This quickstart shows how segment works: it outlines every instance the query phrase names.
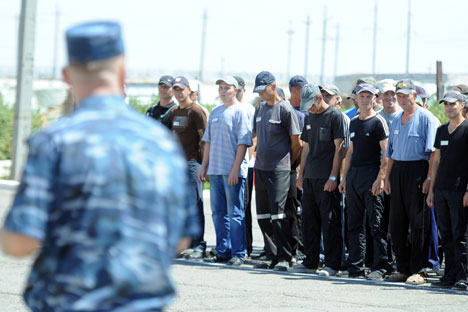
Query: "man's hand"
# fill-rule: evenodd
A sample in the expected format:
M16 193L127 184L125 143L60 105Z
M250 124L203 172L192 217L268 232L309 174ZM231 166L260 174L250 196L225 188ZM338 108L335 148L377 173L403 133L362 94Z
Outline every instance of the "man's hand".
M463 205L464 207L468 207L468 192L465 192L465 194L463 198Z
M424 194L428 194L430 186L430 181L431 183L430 179L426 179L423 183L422 189L422 193Z
M433 207L433 199L434 195L432 191L429 191L426 199L426 204L427 202L428 207Z
M237 184L238 182L239 171L233 168L230 173L228 177L228 184L229 186L233 186Z
M384 192L388 195L392 194L391 193L390 179L389 181L389 179L385 179L384 188Z
M326 183L325 182L324 191L326 191L331 192L335 190L336 190L337 186L337 181L333 181L329 179L328 179Z
M344 178L341 182L338 187L340 193L346 193L346 179Z
M372 192L373 196L377 196L381 194L384 188L384 183L383 179L378 177L375 181L372 186Z
M199 172L198 177L199 181L202 183L209 182L209 178L206 174L207 172L207 168L205 168L202 166Z
M297 177L296 186L297 188L302 191L303 189L303 178L300 176Z

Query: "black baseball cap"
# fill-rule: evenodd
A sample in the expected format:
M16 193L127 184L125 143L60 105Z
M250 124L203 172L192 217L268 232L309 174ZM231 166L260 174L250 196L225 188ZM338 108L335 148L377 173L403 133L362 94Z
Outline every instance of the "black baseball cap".
M465 95L468 95L468 86L463 84L459 84L451 88L452 90L457 91Z
M445 93L443 99L440 100L439 103L447 102L450 103L454 103L458 101L464 103L465 101L465 96L458 91L457 91L452 90Z
M302 87L306 84L308 83L305 77L304 77L300 75L296 75L292 77L289 82L289 87Z
M238 83L238 89L240 90L244 90L245 88L245 81L242 77L238 76L233 76L235 80L236 79Z
M272 73L271 73L267 71L261 71L256 77L255 82L255 86L253 92L255 93L259 93L263 92L267 85L268 85L275 82L276 80Z
M188 87L190 88L190 84L186 77L181 76L179 76L175 78L172 86L175 87L177 86L178 87L182 89L184 89Z
M427 95L425 89L423 87L417 86L416 87L416 91L418 96L422 99L427 99Z
M158 85L160 84L164 84L168 86L170 88L172 87L174 80L174 78L172 76L168 75L163 75L165 76L161 76L159 80Z

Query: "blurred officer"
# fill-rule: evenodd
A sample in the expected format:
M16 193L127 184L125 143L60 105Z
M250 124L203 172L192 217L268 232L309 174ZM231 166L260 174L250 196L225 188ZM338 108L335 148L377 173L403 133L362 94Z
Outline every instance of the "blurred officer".
M433 287L452 288L458 290L466 290L468 286L467 273L468 268L467 261L468 244L467 239L468 205L468 123L461 114L465 106L465 97L457 91L448 91L440 102L444 104L445 112L450 122L441 126L437 130L434 146L436 150L433 157L432 176L427 202L430 207L435 206L446 262L444 276L436 283L432 283Z
M29 141L29 155L15 200L6 220L1 240L4 252L16 256L25 256L32 253L41 245L26 286L24 296L27 305L34 311L160 311L174 297L174 288L168 270L181 236L196 236L199 231L194 212L189 215L187 196L187 170L182 151L174 141L173 135L162 126L134 111L123 101L124 70L123 45L120 25L113 22L85 23L71 28L66 33L69 64L63 71L64 79L71 86L79 104L73 113L35 135Z

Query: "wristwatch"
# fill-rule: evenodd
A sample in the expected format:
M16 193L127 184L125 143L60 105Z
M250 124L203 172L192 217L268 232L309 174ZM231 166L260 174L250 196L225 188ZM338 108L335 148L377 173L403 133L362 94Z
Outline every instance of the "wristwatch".
M337 179L336 176L331 176L330 175L329 180L334 181L338 180Z

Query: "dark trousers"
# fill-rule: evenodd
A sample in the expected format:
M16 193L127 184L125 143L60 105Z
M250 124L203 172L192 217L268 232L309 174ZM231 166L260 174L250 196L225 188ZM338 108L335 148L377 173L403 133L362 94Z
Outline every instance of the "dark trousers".
M298 191L296 186L297 176L297 170L291 170L290 177L290 181L289 190L285 206L285 211L288 219L290 236L291 241L289 242L291 246L293 254L296 254L298 250L303 250L302 235L300 225L300 214L301 204L297 197Z
M244 201L245 205L245 221L246 227L247 247L247 254L250 255L253 249L252 244L253 244L252 223L251 203L252 199L253 181L254 172L254 168L248 168L248 172L247 179L245 186L245 191L244 193L245 197Z
M400 273L408 275L418 273L425 267L428 258L427 237L428 230L430 229L430 210L426 208L424 195L422 192L422 185L427 176L428 166L428 162L424 160L418 161L394 161L390 179L391 186L390 213L390 230L397 263L397 269Z
M388 262L393 265L394 261L394 253L393 253L391 237L389 230L390 214L390 195L384 194L383 193L384 199L384 212L382 222L382 229L384 230L386 239L387 241L387 252Z
M256 206L258 223L264 237L265 249L266 254L277 261L290 261L292 257L292 249L290 244L291 238L290 239L289 223L285 211L285 205L288 193L290 182L290 171L266 171L255 169L256 199Z
M460 192L447 190L441 190L435 189L434 194L434 205L436 210L437 218L441 236L442 245L445 255L445 273L444 278L452 282L456 282L462 280L467 280L467 262L468 240L468 208L463 206L463 200L464 192Z
M302 218L302 228L304 248L304 253L307 257L304 261L304 265L313 269L317 269L319 264L321 235L323 232L323 237L325 261L325 265L335 270L339 270L341 265L343 239L342 238L342 229L340 200L341 196L337 189L331 193L323 190L327 179L304 179L303 184L303 194L302 201L303 205Z
M372 263L371 267L372 271L378 270L383 272L390 271L390 266L388 262L387 251L386 231L384 231L382 222L384 212L383 193L375 197L372 193L372 186L377 176L380 169L378 165L369 165L371 166L356 167L350 168L347 178L346 188L348 216L348 234L349 244L348 271L355 274L364 270L366 250L366 228L368 228L370 233L367 237L367 246L373 245Z

